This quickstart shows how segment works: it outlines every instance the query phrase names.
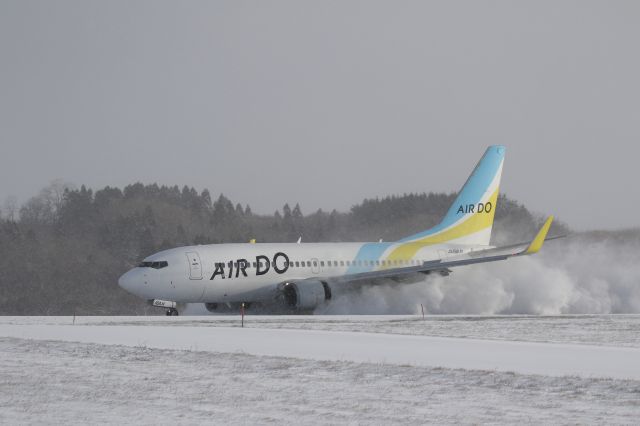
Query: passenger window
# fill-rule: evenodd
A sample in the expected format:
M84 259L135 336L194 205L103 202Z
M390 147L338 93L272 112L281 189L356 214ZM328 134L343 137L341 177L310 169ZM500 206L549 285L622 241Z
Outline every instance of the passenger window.
M324 264L324 261L320 261L320 266L322 267L326 266Z
M299 267L299 261L295 261L295 266L298 267Z

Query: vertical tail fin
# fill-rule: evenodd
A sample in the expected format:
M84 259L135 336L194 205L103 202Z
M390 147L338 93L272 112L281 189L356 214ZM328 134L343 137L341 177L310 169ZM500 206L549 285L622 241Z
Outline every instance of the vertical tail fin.
M505 146L489 146L462 188L441 223L430 229L403 239L399 242L412 242L430 244L449 242L464 244L489 245L496 204L499 192L499 188L505 151Z

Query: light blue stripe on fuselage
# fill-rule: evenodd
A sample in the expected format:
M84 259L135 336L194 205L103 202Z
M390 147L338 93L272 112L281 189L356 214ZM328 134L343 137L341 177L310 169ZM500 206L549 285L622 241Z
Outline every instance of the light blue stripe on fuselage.
M383 254L393 243L365 243L359 250L354 260L358 263L356 265L352 264L345 273L348 274L371 271L375 269L376 265L362 265L362 261L375 261L380 259Z

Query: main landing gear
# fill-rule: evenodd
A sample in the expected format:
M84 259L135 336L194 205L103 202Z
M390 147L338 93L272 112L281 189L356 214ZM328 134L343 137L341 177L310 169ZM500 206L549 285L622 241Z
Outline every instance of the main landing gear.
M166 316L178 316L179 314L178 310L174 308L168 308L166 312Z

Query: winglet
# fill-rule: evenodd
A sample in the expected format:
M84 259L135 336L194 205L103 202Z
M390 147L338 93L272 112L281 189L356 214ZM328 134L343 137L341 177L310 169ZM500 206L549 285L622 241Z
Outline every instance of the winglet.
M523 254L532 254L537 253L541 249L554 218L553 216L549 216L542 227L540 229L535 237L524 252Z

